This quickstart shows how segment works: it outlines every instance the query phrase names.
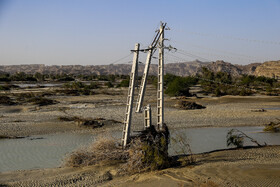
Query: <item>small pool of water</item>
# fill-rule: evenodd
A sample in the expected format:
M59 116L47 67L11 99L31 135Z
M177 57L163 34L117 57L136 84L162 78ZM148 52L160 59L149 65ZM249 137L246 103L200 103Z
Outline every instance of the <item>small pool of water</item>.
M176 129L170 130L170 133L173 138L178 139L182 138L186 139L186 143L190 144L191 149L193 153L200 153L207 152L219 149L224 149L228 148L226 142L226 138L228 131L232 129L234 127L218 127L214 128L192 128ZM269 145L280 145L280 133L268 133L262 131L264 127L258 127L235 127L234 128L239 130L243 132L253 139L257 140L260 144L264 144L265 142ZM170 141L170 147L169 154L173 155L178 154L183 154L180 151L182 146L174 141ZM256 145L245 138L244 146Z
M14 84L20 87L21 88L36 87L38 86L51 87L61 86L63 84L59 83L45 83L41 84L40 83L36 84Z
M0 172L20 170L24 170L46 168L52 168L61 166L65 157L74 150L84 146L86 146L94 142L95 135L87 133L61 133L63 134L58 134L38 136L34 136L22 139L8 139L0 140ZM227 133L231 128L220 127L216 128L188 128L172 129L170 130L171 136L176 139L180 138L187 139L186 142L190 144L193 153L199 153L211 151L218 149L223 149L227 148L226 143L226 137ZM256 140L260 143L266 142L269 145L280 145L280 133L263 133L262 131L263 127L237 127L237 128ZM171 155L182 154L181 148L180 144L171 140L169 152ZM118 141L121 135L120 131L114 131L113 135ZM253 143L247 141L244 145L253 145Z
M52 134L54 135L34 136L22 139L8 139L0 140L0 172L8 171L21 170L35 169L44 168L51 168L60 166L63 162L65 155L78 148L82 146L85 146L92 142L93 142L94 136L90 134Z

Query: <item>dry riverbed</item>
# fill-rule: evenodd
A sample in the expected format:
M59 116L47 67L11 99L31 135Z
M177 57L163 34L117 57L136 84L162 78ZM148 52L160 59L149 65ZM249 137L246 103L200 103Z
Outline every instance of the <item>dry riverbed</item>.
M160 171L124 176L118 175L116 171L117 166L97 166L78 168L73 168L63 167L59 168L9 172L0 173L0 185L26 186L128 186L181 186L280 186L280 146L272 146L270 147L220 151L211 153L195 155L196 161L194 165L180 168L171 168ZM122 131L122 124L118 123L114 123L103 127L94 129L90 128L82 128L73 121L62 121L58 119L61 117L69 117L77 116L81 118L102 118L110 120L123 121L124 117L126 100L126 89L113 90L120 94L114 94L109 90L103 93L89 96L49 96L59 103L46 106L40 106L29 104L8 106L0 105L0 135L4 136L17 137L48 134L86 131L90 133L99 133L109 131ZM221 97L188 98L187 100L206 106L206 109L194 110L184 110L175 108L176 100L175 98L166 97L165 120L170 129L188 128L195 127L226 127L249 126L261 126L275 120L280 117L280 96L225 96ZM143 114L134 114L133 115L132 130L140 130L143 128ZM156 97L156 93L149 93L146 98L145 103L152 103L153 122L156 122L156 110L155 105Z
M43 106L36 106L30 104L24 105L6 106L0 105L0 135L11 136L25 136L47 134L60 132L79 131L92 131L92 129L79 128L75 122L67 122L59 120L59 117L68 116L77 116L83 118L103 118L109 120L123 121L125 109L125 95L113 95L99 94L90 96L63 96L51 97L59 102L58 104ZM166 101L165 116L165 121L170 128L195 127L222 127L245 126L261 126L275 120L280 116L280 96L248 96L244 97L238 96L225 96L221 97L190 98L187 100L196 102L206 107L205 109L195 110L185 110L174 108L176 101L175 99L167 97ZM133 130L139 130L143 128L143 114L134 114L132 123L133 125ZM120 122L114 125L110 125L98 130L122 130ZM156 108L152 104L153 121L156 121ZM148 97L147 102L152 103L155 99L154 97Z

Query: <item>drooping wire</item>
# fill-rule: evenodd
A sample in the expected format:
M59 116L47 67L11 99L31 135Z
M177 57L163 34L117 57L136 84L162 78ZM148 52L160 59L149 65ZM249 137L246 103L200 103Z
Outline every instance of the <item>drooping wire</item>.
M116 60L109 64L115 64L121 61L122 60L126 59L128 57L132 54L132 52L127 55L121 58Z
M188 46L197 48L209 51L213 51L224 54L222 55L220 54L207 53L199 52L195 52L193 53L198 53L203 54L209 56L215 56L224 58L239 59L237 60L256 62L264 62L265 60L258 57L251 56L237 53L231 52L225 50L221 50L213 48L211 48L199 45L191 44L188 43ZM184 43L172 40L172 42L174 42L180 44L184 44ZM230 55L224 55L225 54L225 53Z
M192 54L184 50L178 49L177 48L177 53L191 57L204 61L212 62L212 60L202 57L201 57L197 55Z
M186 32L190 34L199 36L210 37L226 39L236 40L248 42L253 43L251 42L255 43L266 44L276 45L280 45L280 42L276 41L261 40L245 38L232 36L226 35L218 35L205 33L199 32L190 31L182 30L176 30L182 32Z

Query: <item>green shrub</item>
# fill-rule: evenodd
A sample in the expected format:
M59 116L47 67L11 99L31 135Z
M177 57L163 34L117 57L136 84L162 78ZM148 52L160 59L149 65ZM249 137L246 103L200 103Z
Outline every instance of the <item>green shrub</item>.
M126 80L122 80L120 83L120 84L117 85L117 87L129 87L129 84L130 80L128 79L124 79Z
M62 77L57 80L60 81L65 81L66 82L70 81L74 81L76 80L72 77L68 76L64 77Z
M265 125L265 129L264 127L263 131L270 132L280 132L280 119L279 122L270 122L269 124Z
M12 105L17 104L13 101L12 100L10 97L4 95L0 95L0 104L7 105Z
M90 85L87 85L81 82L78 82L74 81L76 82L66 83L62 86L67 90L61 91L59 91L65 93L67 95L80 95L78 94L85 95L91 95L94 93L90 90L93 89L99 88L97 87L99 86L95 83L91 83Z
M173 81L169 82L168 86L167 84L167 90L166 88L165 93L169 95L170 96L191 96L191 94L189 92L189 83L186 78L180 77L176 77Z
M105 85L109 88L111 88L115 86L109 81L108 83L107 81Z
M10 87L6 85L0 85L0 91L5 91L10 90Z

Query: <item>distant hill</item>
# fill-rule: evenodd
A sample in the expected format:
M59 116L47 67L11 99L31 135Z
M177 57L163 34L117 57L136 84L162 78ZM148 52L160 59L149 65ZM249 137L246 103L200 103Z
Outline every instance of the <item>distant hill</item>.
M272 61L266 62L262 64L257 67L254 74L258 76L275 77L276 77L280 78L280 60L278 61Z
M239 76L243 74L272 77L280 77L280 61L274 61L262 63L255 63L247 65L236 65L226 62L222 61L210 62L203 62L196 60L196 61L181 63L173 63L165 64L165 69L166 73L171 73L177 75L184 76L195 75L201 72L201 67L206 67L212 71L216 72L221 71L229 73L234 76ZM86 66L78 65L48 66L41 64L35 64L31 65L20 65L0 66L0 72L5 72L13 74L17 72L24 72L28 74L33 74L37 72L44 74L89 74L104 75L113 74L126 75L130 73L131 68L131 64L91 65ZM155 75L157 74L157 65L152 64L150 68L150 74ZM139 68L140 76L144 69L144 65L140 63Z

